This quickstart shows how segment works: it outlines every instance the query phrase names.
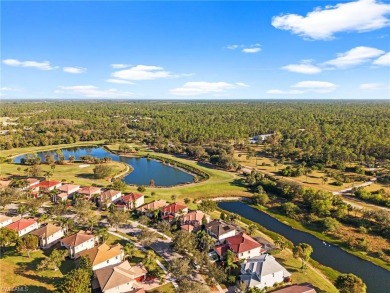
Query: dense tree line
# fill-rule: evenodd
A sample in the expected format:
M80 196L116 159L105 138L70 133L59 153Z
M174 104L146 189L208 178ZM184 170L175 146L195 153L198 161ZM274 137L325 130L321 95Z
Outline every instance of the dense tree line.
M178 151L183 151L182 144L205 145L212 143L246 143L249 137L258 134L275 133L267 139L267 151L275 157L290 159L301 159L313 162L320 162L328 164L360 160L374 164L377 160L390 159L390 108L388 103L340 102L218 102L190 102L186 103L160 102L110 102L59 102L51 103L45 102L3 103L0 112L0 116L17 117L19 125L2 127L16 131L0 137L0 146L7 149L15 147L47 145L92 140L139 139L151 144L167 149L172 148Z

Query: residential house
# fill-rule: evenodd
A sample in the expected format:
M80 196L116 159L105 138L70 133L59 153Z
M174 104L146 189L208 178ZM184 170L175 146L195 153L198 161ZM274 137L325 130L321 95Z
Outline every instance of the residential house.
M39 184L34 185L32 189L35 191L45 192L49 192L55 189L58 189L62 184L61 182L52 180L46 180L44 181L37 183Z
M81 257L87 257L91 260L92 264L92 268L94 271L100 269L105 268L105 267L118 264L122 262L124 258L124 253L122 245L118 244L111 247L104 243L102 245L98 246L82 251L79 255Z
M131 210L139 207L143 205L144 203L144 196L143 194L135 193L128 193L130 194L123 195L120 199L116 204L117 208L121 210Z
M26 187L22 189L25 190L30 189L34 189L40 182L41 181L35 178L28 178L26 179L25 179L27 183Z
M161 211L161 216L163 220L167 220L169 221L174 219L188 212L188 207L185 205L184 205L174 202L163 207Z
M282 266L277 262L273 256L266 254L261 255L247 259L244 263L241 264L241 271L240 280L248 286L248 288L256 288L260 289L269 288L273 286L278 283L289 281L291 274Z
M204 218L207 224L210 220L210 217L199 210L197 210L188 213L182 216L181 217L181 229L190 232L195 232L199 230L202 224Z
M69 195L73 194L74 193L79 192L77 191L81 188L80 187L79 185L67 184L65 184L61 186L57 189L62 192L60 193L65 193Z
M39 241L39 246L44 249L48 248L55 244L59 242L60 240L64 235L64 230L63 228L49 223L49 224L46 225L30 233L32 235L34 235L38 237Z
M89 187L85 187L78 190L78 193L84 196L85 199L90 200L93 196L98 195L101 193L101 188L90 186Z
M274 291L271 292L276 293L316 293L316 291L310 283L302 283L304 284L294 285L288 286L278 290Z
M135 266L131 266L128 261L124 261L124 262L118 265L109 266L95 271L94 274L95 278L92 284L92 288L95 290L100 288L101 292L106 293L113 293L136 292L141 292L134 289L142 288L142 284L140 283L144 278L147 272L147 271L143 266L139 265Z
M238 259L247 259L253 257L259 256L267 251L261 247L263 246L247 234L241 232L241 233L224 239L222 244L216 246L214 249L221 259L225 254L228 249L234 252L234 253Z
M59 202L63 202L67 200L68 198L68 194L66 193L59 193L61 194L54 195L54 202L58 203Z
M165 200L156 200L149 203L145 204L135 210L139 211L138 212L142 213L151 218L154 216L154 211L160 210L161 209L168 204L167 203Z
M2 214L0 214L0 228L4 227L12 223L12 218L4 215Z
M4 188L9 186L10 185L12 181L7 179L5 180L0 180L0 188Z
M5 228L10 229L16 231L19 236L19 237L23 236L32 231L39 228L39 226L38 222L33 219L26 219L22 218L6 226L5 227Z
M68 249L70 258L76 258L79 254L79 253L83 251L94 247L97 242L97 236L93 235L93 234L80 230L80 231L76 233L62 239L61 242L61 246L65 247Z
M213 236L215 238L219 241L221 241L226 238L233 236L237 233L237 230L235 226L226 223L226 222L218 220L214 220L205 225L205 228L209 235Z
M122 195L121 191L111 190L111 189L103 192L98 196L98 200L99 206L104 207L102 206L108 207L113 203L117 201L121 196Z

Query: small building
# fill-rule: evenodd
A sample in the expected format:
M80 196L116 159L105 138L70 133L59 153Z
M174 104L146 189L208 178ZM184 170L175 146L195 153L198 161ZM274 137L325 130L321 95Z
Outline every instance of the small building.
M122 194L121 191L118 191L110 189L103 192L98 196L98 203L100 207L102 207L104 206L108 208L112 203L116 202L120 198Z
M2 214L0 214L0 228L4 227L12 223L12 218L4 215Z
M145 204L140 207L136 208L137 211L144 214L149 217L152 218L154 215L154 211L160 210L161 209L168 204L167 203L165 200L156 200L149 203Z
M277 283L288 281L291 275L286 269L277 262L273 256L266 254L254 257L248 259L243 263L241 265L241 271L240 280L248 286L248 288L256 288L260 289L269 288L273 286Z
M33 190L36 191L45 192L49 192L55 189L58 189L62 184L61 182L52 180L47 180L40 182L33 187Z
M161 216L163 220L168 220L174 219L188 212L188 207L185 205L183 205L175 202L173 203L172 203L163 207L161 211Z
M40 182L41 181L35 178L28 178L26 179L25 179L27 183L26 187L22 189L25 190L30 189L34 189Z
M69 195L73 194L74 193L79 192L77 191L81 188L80 187L79 185L67 184L65 184L61 186L57 189L61 191L61 193L65 193Z
M138 292L141 292L136 290L142 288L142 284L140 283L145 277L147 270L141 265L131 266L128 261L125 261L120 264L107 267L97 270L94 273L95 280L94 278L92 285L92 289L96 290L100 288L101 292L106 293Z
M143 205L144 203L144 196L143 194L135 193L130 193L125 195L124 195L120 198L116 204L117 208L121 210L131 210L139 207Z
M39 241L39 246L44 249L48 248L55 244L59 242L60 240L64 235L64 230L63 228L49 223L49 224L46 225L30 233L32 234L30 235L34 235L38 237Z
M246 259L258 256L266 252L262 245L255 240L247 234L241 232L241 233L224 239L222 244L216 246L214 249L221 259L223 258L225 254L228 249L234 252L234 253L238 259Z
M214 220L205 225L205 228L209 235L215 238L219 241L221 241L226 238L236 235L237 231L236 227L232 225L226 223L226 222L218 220Z
M84 196L85 199L90 200L93 196L98 195L101 193L101 188L90 186L88 187L84 187L78 190L78 193Z
M278 290L272 291L272 293L316 293L316 291L310 283L302 283L304 284L294 285L288 286Z
M199 210L197 210L188 213L182 216L181 217L181 229L190 232L197 232L201 227L204 218L207 224L210 220L210 217Z
M121 263L124 259L124 253L122 245L118 244L111 247L104 243L102 245L98 246L82 251L79 255L81 257L87 257L91 260L92 264L92 268L94 271L100 269L104 268L108 266L115 265Z
M88 233L82 230L80 230L80 231L76 233L62 239L61 242L61 246L66 247L68 250L70 258L74 258L78 257L79 253L83 251L94 247L98 240L96 236L90 233Z
M67 200L68 198L68 194L66 193L61 193L54 196L54 202L63 202Z
M5 227L5 228L10 229L16 231L20 238L21 237L25 235L34 230L39 228L39 226L38 222L33 219L26 219L22 218L6 226Z
M273 136L275 134L271 133L273 134L266 134L256 135L253 137L249 139L249 141L251 144L255 144L261 142L263 142L268 139L268 138Z

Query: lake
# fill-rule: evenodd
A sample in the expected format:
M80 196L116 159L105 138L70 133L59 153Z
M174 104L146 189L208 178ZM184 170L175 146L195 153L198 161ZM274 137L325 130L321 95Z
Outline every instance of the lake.
M184 171L162 163L162 162L145 158L135 157L125 157L114 154L101 147L79 147L75 148L70 148L62 149L66 161L70 156L74 156L77 161L80 157L88 155L99 158L109 157L114 161L122 162L132 166L133 170L130 174L126 175L123 179L127 184L142 185L149 185L151 179L155 181L155 186L172 186L187 183L192 183L194 179L194 176ZM39 152L37 153L43 163L44 162L46 154L52 154L56 157L55 151L48 151L46 152ZM15 163L19 163L24 156L24 154L13 159Z
M259 224L271 231L273 231L289 239L295 245L299 243L305 243L310 244L313 248L312 258L322 264L333 268L343 273L352 273L360 277L367 284L367 292L372 293L381 293L390 292L390 272L372 263L359 258L347 252L336 246L325 243L321 240L311 234L294 229L265 213L249 206L242 202L221 202L217 205L226 211L235 213L243 217Z

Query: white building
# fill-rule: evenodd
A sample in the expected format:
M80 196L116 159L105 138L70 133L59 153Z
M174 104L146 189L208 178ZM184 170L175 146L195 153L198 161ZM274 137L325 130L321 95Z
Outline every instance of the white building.
M97 242L97 236L94 235L81 230L81 231L78 232L74 234L64 238L61 241L61 246L66 247L68 250L70 258L75 258L79 256L79 253L83 251L94 247Z
M19 236L20 237L21 237L34 230L39 228L39 225L35 220L31 219L26 219L22 218L22 219L16 221L6 226L5 227L5 228L16 231Z
M264 254L259 256L247 259L241 266L241 273L240 277L241 281L245 283L249 288L254 288L264 289L265 287L269 288L273 286L277 283L279 283L287 281L291 275L286 269L277 262L273 256L266 254Z
M39 240L39 246L44 249L48 248L60 241L60 240L64 235L64 230L63 228L49 223L49 224L46 225L30 233L33 235L37 236Z
M4 227L12 223L12 218L4 215L0 214L0 228Z

